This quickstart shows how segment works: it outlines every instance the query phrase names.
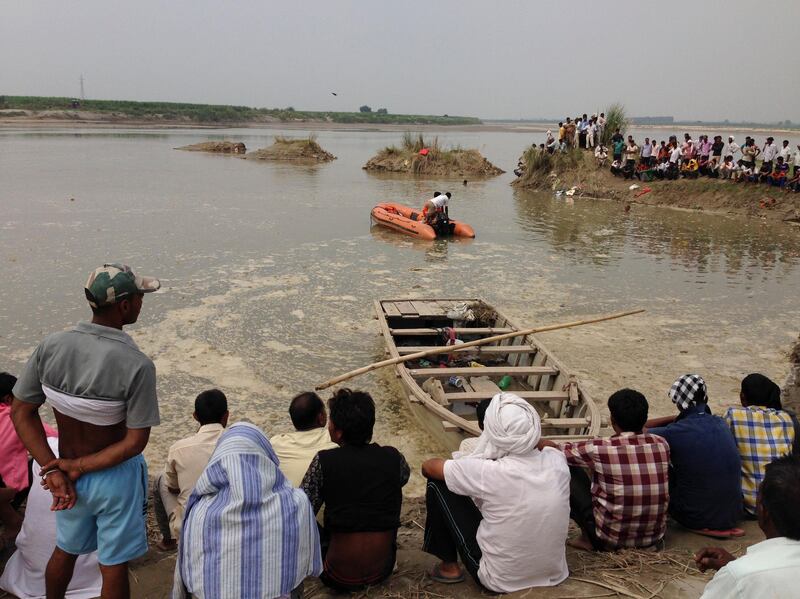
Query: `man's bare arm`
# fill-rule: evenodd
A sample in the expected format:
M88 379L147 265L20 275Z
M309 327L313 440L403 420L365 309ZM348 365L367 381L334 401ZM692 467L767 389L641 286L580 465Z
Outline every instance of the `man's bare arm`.
M427 479L444 481L444 468L445 460L440 458L431 458L422 463L422 475Z
M46 464L54 460L55 456L47 443L46 434L38 411L40 406L33 403L24 402L14 397L11 408L11 418L18 435L27 449L39 464Z
M51 510L56 511L68 509L74 506L76 499L76 494L73 486L66 473L58 471L59 467L56 463L55 457L47 442L46 435L38 411L39 405L26 402L14 398L12 402L11 417L18 435L27 449L38 463L47 465L41 471L48 474L42 479L53 496Z
M75 459L53 459L43 467L43 471L55 466L67 473L72 480L76 480L82 475L87 473L111 468L141 453L147 445L151 429L149 427L140 429L128 429L123 439L95 453Z

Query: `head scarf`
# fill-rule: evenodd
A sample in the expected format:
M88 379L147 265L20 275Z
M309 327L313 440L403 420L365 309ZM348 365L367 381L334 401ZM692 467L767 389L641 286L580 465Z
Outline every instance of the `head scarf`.
M679 410L683 411L696 404L699 398L704 404L707 399L706 385L702 377L696 374L687 374L678 378L673 384L668 392L668 396L677 406Z
M455 457L465 457L491 459L497 459L510 455L522 455L530 453L536 448L541 436L541 419L532 405L513 393L501 392L493 397L485 413L484 428L473 451L468 454L460 454Z
M230 427L220 438L207 466L198 480L186 506L172 596L176 599L185 597L187 591L200 599L237 599L241 597L277 597L288 594L308 576L318 576L322 570L318 531L310 503L303 491L292 488L278 467L279 461L265 435L255 425L238 423Z

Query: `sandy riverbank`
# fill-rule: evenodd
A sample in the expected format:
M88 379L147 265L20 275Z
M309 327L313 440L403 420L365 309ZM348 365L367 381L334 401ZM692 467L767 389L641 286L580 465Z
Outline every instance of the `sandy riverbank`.
M572 154L556 155L551 166L529 177L523 176L511 183L516 189L545 190L568 190L576 187L573 199L584 198L611 200L623 203L626 207L634 204L666 207L714 213L732 214L758 218L773 222L783 222L796 225L800 223L800 194L785 192L779 188L764 184L738 183L728 180L701 177L697 179L659 180L643 182L637 179L629 180L611 174L608 165L599 168L590 151L577 151Z
M667 533L665 550L658 552L631 550L605 554L587 553L567 547L567 558L571 577L556 587L521 591L506 596L521 599L532 596L545 599L613 596L612 588L618 589L621 596L644 598L657 597L661 599L690 599L699 597L712 574L701 574L694 566L692 555L701 548L713 544L720 544L736 555L741 555L748 546L764 539L755 522L745 522L742 526L747 532L745 537L731 541L716 541L690 533L671 523ZM388 599L402 598L433 599L456 597L475 599L494 595L480 589L472 580L456 585L445 585L433 582L427 578L426 571L436 562L436 558L421 551L425 513L424 498L405 497L398 536L398 555L396 572L387 582L354 596ZM132 589L134 598L154 598L167 597L171 588L175 563L175 552L167 553L152 549L144 557L136 561L132 569ZM339 596L331 592L315 579L309 579L305 584L304 597L314 599L326 599ZM570 536L577 536L578 530L572 525Z

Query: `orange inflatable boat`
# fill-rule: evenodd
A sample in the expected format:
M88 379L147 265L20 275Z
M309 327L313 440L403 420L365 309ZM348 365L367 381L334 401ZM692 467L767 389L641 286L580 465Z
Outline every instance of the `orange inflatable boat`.
M398 203L380 203L371 210L371 218L376 223L399 232L421 239L431 240L447 236L454 236L474 238L475 234L471 226L461 222L450 220L446 227L446 231L438 233L433 227L425 223L421 210L417 210Z

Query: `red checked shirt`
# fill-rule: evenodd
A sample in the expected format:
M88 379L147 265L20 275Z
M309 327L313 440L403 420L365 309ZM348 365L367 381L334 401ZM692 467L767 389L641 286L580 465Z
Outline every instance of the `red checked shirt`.
M656 435L625 432L608 438L560 444L569 465L585 467L591 469L593 506L597 535L609 548L630 547L647 547L660 540L665 534L669 498L668 483L669 447L665 439Z

